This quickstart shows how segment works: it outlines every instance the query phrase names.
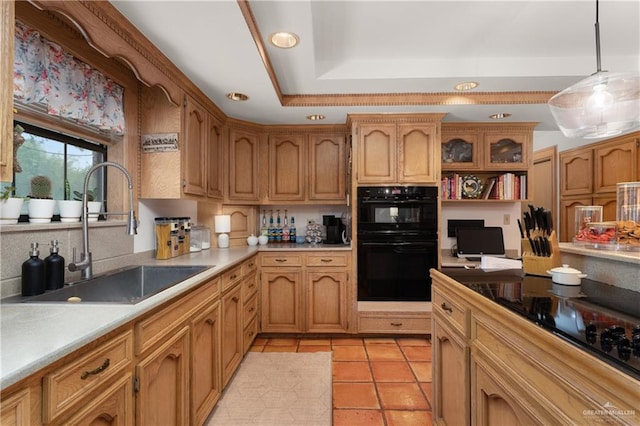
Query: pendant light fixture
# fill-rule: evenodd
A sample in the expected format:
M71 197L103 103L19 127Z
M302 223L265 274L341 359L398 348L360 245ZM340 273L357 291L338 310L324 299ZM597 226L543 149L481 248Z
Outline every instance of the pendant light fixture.
M553 96L548 102L554 119L565 136L573 138L600 138L609 137L629 132L640 128L640 73L611 73L601 70L598 0L596 0L596 18L595 27L597 71L586 79L582 80Z

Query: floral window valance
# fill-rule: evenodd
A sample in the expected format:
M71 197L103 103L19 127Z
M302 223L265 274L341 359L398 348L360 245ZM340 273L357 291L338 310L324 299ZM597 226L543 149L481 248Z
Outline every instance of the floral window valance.
M124 89L99 71L84 63L63 50L60 46L45 39L36 30L16 21L14 72L14 101L25 104L39 104L46 107L48 114L76 120L80 123L100 130L113 132L120 135L124 134L125 125L123 109L123 95Z

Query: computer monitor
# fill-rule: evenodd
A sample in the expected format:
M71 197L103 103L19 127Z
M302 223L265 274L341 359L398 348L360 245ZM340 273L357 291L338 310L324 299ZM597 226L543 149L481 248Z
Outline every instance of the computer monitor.
M487 256L504 257L505 253L503 231L501 227L482 227L470 228L463 227L457 229L457 253L458 257L464 257L468 259L472 258L479 260L481 256Z

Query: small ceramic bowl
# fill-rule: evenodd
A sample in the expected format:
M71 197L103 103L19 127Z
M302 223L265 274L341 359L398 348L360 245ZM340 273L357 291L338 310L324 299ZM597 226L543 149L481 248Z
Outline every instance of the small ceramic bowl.
M261 245L266 245L268 242L268 237L264 235L262 235L258 237L258 243Z

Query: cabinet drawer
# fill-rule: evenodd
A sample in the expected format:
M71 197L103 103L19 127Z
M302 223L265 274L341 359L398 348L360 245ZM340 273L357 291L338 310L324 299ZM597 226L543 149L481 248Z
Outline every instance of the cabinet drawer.
M431 332L431 327L430 314L426 313L419 316L399 315L377 315L366 316L360 315L358 333L379 333L414 334L427 334Z
M257 273L252 273L251 275L243 279L242 288L242 301L246 301L257 292Z
M328 254L311 254L307 255L306 262L306 266L316 266L329 267L333 266L338 267L342 267L347 266L350 254Z
M257 270L257 257L254 256L254 257L243 262L242 267L242 275L245 276Z
M46 424L52 421L58 416L71 408L84 397L131 365L133 357L133 332L129 330L106 342L90 352L50 373L43 378L43 420Z
M220 293L220 279L217 277L178 300L145 319L138 322L135 327L136 336L135 347L136 355L139 355L157 343L166 339L167 334L191 317L196 310L200 309L204 305L213 303Z
M458 304L452 301L452 299L441 294L438 290L434 289L433 294L433 311L437 313L439 318L441 318L464 336L468 336L468 331L466 314L466 310Z
M257 295L254 294L249 300L245 302L243 307L244 313L244 320L243 324L247 325L249 321L256 316L257 312L258 303L257 302Z
M233 286L242 276L242 265L238 265L232 269L227 271L223 273L221 277L222 287L222 291L223 293Z
M244 330L243 343L243 348L245 354L250 348L257 335L258 331L258 325L257 318L254 317L250 322L250 323L245 326Z
M284 254L270 253L268 254L262 254L261 259L261 266L266 267L275 266L279 267L286 266L302 266L302 254L292 254L288 253Z

